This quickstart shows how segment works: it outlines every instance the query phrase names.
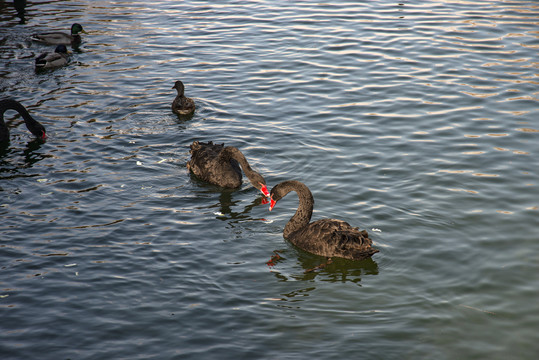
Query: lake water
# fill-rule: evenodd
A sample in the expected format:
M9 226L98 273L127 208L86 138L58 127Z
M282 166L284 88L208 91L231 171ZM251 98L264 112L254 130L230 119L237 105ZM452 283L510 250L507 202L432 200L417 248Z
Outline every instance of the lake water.
M9 2L0 2L0 96L16 98L46 127L49 137L44 144L34 140L15 111L4 114L11 131L11 144L0 153L0 352L2 359L506 359L535 359L538 353L539 311L539 4L535 1L332 1L323 3L306 1L109 1L28 1L23 22ZM298 204L293 192L269 212L259 193L247 183L233 191L202 183L188 174L189 144L195 140L221 142L239 147L255 169L264 175L269 187L291 178L308 184L316 201L313 219L333 216L367 230L380 252L364 262L337 260L322 270L305 273L326 260L299 250L283 239L282 230ZM88 32L66 67L35 74L32 58L52 47L30 42L29 36L36 31L66 30L76 21ZM180 119L170 111L175 80L182 80L198 108L192 119ZM267 263L276 251L282 257L271 267Z

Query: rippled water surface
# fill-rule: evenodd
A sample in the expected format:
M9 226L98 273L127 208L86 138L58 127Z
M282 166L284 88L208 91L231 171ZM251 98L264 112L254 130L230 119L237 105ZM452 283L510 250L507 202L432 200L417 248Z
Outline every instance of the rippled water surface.
M539 117L538 95L539 6L536 1L449 1L393 2L384 0L357 2L263 1L28 1L23 21L10 2L0 2L0 96L18 99L48 129L47 142L35 141L25 128L21 117L11 110L5 114L12 141L0 151L0 354L2 359L419 359L536 359L539 324ZM238 190L226 190L200 182L188 174L189 144L195 140L221 142L239 147L270 187L289 178L305 182L316 199L314 218L335 217L368 230L380 252L364 262L338 260L318 271L304 272L326 261L296 248L282 238L282 229L297 206L297 197L291 193L270 213L257 191L246 183ZM32 58L51 47L29 41L31 33L53 29L66 30L77 21L88 31L66 67L35 73ZM198 108L192 119L180 119L170 111L174 80L182 80ZM267 263L276 252L281 256L271 267Z

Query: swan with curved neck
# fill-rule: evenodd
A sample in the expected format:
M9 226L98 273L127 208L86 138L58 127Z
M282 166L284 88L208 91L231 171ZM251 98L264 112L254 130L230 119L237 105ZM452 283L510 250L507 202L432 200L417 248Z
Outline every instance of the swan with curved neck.
M23 118L25 122L26 126L30 132L40 139L46 139L46 132L44 126L42 125L30 115L24 106L17 101L12 99L4 99L0 101L0 143L7 142L9 141L9 131L4 121L4 112L8 110L14 110L18 112Z
M344 221L335 219L322 219L310 223L313 211L314 203L313 195L306 185L298 181L291 180L282 182L273 187L270 195L271 199L270 212L274 207L276 202L293 190L297 193L299 200L299 206L295 213L285 226L283 234L285 238L298 247L311 253L326 257L339 257L354 260L365 259L380 251L372 247L372 241L368 236L367 231L353 227Z
M242 182L242 177L241 168L253 186L261 191L265 196L269 195L264 178L257 172L252 169L245 157L240 150L235 147L229 146L225 147L224 144L213 144L212 142L204 143L195 141L190 146L191 159L187 164L187 168L201 180L226 188L236 188L240 186Z
M177 80L172 88L177 90L177 95L172 104L172 111L178 115L182 116L186 116L194 114L195 109L195 104L193 99L186 97L184 93L185 91L185 87L182 81Z

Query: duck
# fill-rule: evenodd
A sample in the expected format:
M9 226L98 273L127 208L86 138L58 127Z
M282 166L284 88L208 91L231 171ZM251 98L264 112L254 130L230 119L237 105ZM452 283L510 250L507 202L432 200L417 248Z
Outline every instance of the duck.
M35 69L45 69L63 66L67 64L69 56L67 49L65 45L57 45L54 52L46 52L42 54L35 58Z
M269 211L273 210L276 203L290 192L295 190L299 199L299 206L295 213L284 227L283 236L294 245L307 252L328 258L336 257L353 260L365 260L380 251L372 247L372 242L366 230L360 230L344 221L336 219L321 219L310 223L313 211L314 199L310 190L304 183L294 180L287 180L276 185L271 189Z
M46 132L44 126L32 117L24 106L19 102L13 99L8 98L0 100L0 143L5 143L9 142L9 131L4 121L4 115L5 111L10 110L15 110L22 116L29 131L38 138L42 140L47 139Z
M79 23L74 23L71 27L71 35L63 32L48 32L35 34L31 36L31 39L35 41L51 45L77 45L81 43L81 36L78 34L81 33L88 34Z
M185 87L182 81L177 80L172 88L177 90L177 95L172 104L172 111L178 115L183 116L189 116L193 114L195 110L195 104L192 98L188 98L184 95Z
M259 190L268 198L269 192L267 188L265 180L262 175L252 169L245 157L238 148L231 146L224 146L224 144L215 144L211 141L206 143L195 141L190 145L191 158L187 164L188 170L201 180L225 188L238 188L242 183L242 174L239 166L254 187Z

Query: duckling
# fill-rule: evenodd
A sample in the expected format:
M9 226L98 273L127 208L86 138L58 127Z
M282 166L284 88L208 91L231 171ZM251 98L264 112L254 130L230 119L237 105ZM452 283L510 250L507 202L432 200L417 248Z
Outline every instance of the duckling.
M176 89L178 93L172 104L172 111L178 115L183 116L189 116L193 114L195 110L195 104L192 98L187 98L184 94L185 87L181 80L177 80L172 88L172 89Z
M65 45L57 45L57 46L54 52L47 52L43 53L36 58L35 59L35 69L46 69L50 68L63 66L67 64L69 55L67 49Z
M81 25L75 22L71 27L71 35L63 32L50 32L35 34L31 36L31 39L35 41L52 45L57 45L61 44L66 45L77 45L81 43L81 37L78 33L83 33L88 34L83 29Z

